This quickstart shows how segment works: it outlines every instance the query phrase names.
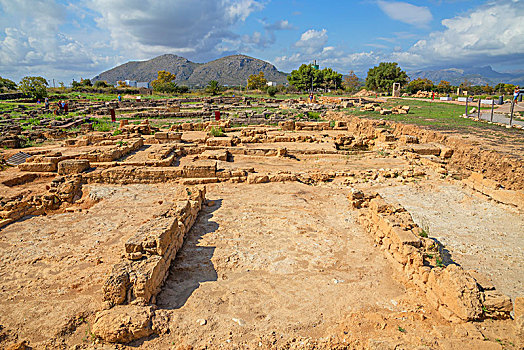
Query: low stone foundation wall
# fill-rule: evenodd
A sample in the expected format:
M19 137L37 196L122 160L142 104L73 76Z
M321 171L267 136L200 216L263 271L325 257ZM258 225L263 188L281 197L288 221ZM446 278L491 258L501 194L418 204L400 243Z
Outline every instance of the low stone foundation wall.
M155 302L156 296L160 291L161 286L167 277L170 265L183 243L184 237L191 228L205 200L205 188L187 188L187 197L176 202L174 206L165 212L140 226L135 234L124 245L126 260L114 265L112 272L103 287L103 298L109 309L98 313L91 332L108 342L127 342L153 334L152 323L155 309L147 305ZM123 318L126 322L118 322Z
M511 299L496 290L487 278L481 276L475 272L468 272L461 267L452 263L447 266L440 255L440 248L437 242L427 237L426 233L413 221L410 214L401 206L388 203L378 194L366 194L355 190L348 196L354 207L360 210L358 221L372 236L379 247L392 259L406 282L411 282L425 292L429 303L446 319L452 321L470 321L485 318L509 318L513 308Z

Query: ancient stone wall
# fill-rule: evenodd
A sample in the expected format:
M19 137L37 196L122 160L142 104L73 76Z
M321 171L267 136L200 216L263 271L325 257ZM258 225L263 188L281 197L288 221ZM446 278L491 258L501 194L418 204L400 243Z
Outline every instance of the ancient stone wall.
M488 317L495 318L509 318L513 308L510 298L495 290L491 283L485 283L489 280L484 277L478 277L479 273L471 273L451 262L445 262L440 254L441 248L437 242L427 237L425 233L412 219L410 214L401 206L388 203L378 194L365 194L359 190L355 190L348 196L354 207L360 209L358 221L367 230L384 253L393 260L405 282L412 283L425 292L428 302L446 319L452 321L470 321Z

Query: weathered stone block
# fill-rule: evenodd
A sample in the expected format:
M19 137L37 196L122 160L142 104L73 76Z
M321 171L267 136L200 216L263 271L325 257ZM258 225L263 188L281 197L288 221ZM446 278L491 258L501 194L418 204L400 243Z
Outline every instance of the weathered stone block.
M90 163L88 160L82 159L71 159L69 160L64 160L58 163L58 173L61 175L77 174L82 172L90 168Z
M154 332L151 327L151 320L153 315L153 311L151 307L145 307L134 305L120 305L108 310L101 311L97 314L92 329L93 334L107 342L116 343L127 343L150 335Z

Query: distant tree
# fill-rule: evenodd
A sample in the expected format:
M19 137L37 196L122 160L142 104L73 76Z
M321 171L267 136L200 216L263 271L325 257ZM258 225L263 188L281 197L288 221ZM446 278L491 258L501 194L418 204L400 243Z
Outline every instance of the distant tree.
M441 80L437 86L437 90L442 93L450 93L452 89L450 82L443 80Z
M81 85L88 87L91 87L93 85L90 79L82 79L81 77L81 82L80 80Z
M384 91L389 91L392 87L394 83L400 83L403 87L409 80L407 74L402 70L400 68L396 62L391 63L389 62L381 62L379 65L369 69L368 74L366 80L366 86L369 90Z
M429 91L433 90L434 86L433 82L431 80L424 78L418 78L408 83L406 87L405 88L408 93L412 94L417 92L418 91Z
M323 76L322 71L315 69L312 64L307 65L302 63L298 70L293 70L287 77L289 83L296 88L301 91L305 91L311 89L318 89L323 87Z
M463 82L459 85L460 88L468 90L467 89L472 85L470 81L466 78L465 78Z
M117 83L118 87L121 88L126 88L131 87L124 81L119 80Z
M344 88L349 92L353 92L357 90L361 84L359 79L356 75L353 70L351 70L344 80L343 85Z
M486 83L482 88L483 92L487 94L492 94L494 90L490 85Z
M4 78L0 77L0 91L4 91L5 90L9 91L12 90L16 90L17 86L16 83L6 78Z
M72 87L73 89L77 89L82 87L82 84L81 83L74 80L72 82Z
M324 68L321 72L323 83L323 85L325 89L334 90L342 88L342 74L339 73L330 68Z
M269 86L267 89L267 93L270 97L274 97L279 90L278 91L277 87L273 86Z
M151 83L153 90L164 93L173 93L177 92L177 87L175 81L176 75L164 70L158 71L158 75L156 80Z
M43 98L47 96L47 90L48 82L42 77L36 77L26 76L20 81L19 85L20 91L32 97L32 98L39 99Z
M181 86L177 86L176 91L178 93L182 93L180 94L187 93L191 90L190 89L188 86L184 86L185 85Z
M249 76L247 81L247 85L248 89L265 90L267 87L267 80L265 77L264 72L260 71L258 74L254 74Z
M102 88L106 88L110 86L109 85L106 81L96 81L93 86L98 89Z
M222 88L218 81L214 80L210 81L209 81L205 89L206 92L212 94L210 95L215 95L219 94L222 89Z

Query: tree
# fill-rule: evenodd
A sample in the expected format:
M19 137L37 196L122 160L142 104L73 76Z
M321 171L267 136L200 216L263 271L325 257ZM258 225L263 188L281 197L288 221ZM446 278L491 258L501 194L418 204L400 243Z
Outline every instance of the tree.
M81 82L80 80L81 85L85 86L90 87L93 85L90 79L82 79L81 77Z
M343 86L348 92L352 92L356 91L361 84L359 79L356 75L353 70L351 70L344 80L343 85Z
M121 88L126 88L131 87L124 81L119 80L117 83L118 87Z
M47 96L47 90L48 82L42 77L36 77L26 76L20 81L19 85L20 89L23 93L28 95L35 99L39 99L43 98Z
M102 88L106 88L109 87L108 83L105 81L97 81L94 83L94 87L98 89Z
M173 93L177 92L177 87L175 81L176 75L164 70L158 71L157 75L157 79L151 83L153 90L160 92L167 93Z
M450 93L452 88L451 87L450 82L443 80L441 80L437 86L437 90L442 93Z
M406 91L411 94L415 93L418 91L429 91L433 90L434 86L434 85L432 81L426 78L419 78L409 82L409 83L406 87Z
M265 77L264 72L260 71L258 74L254 74L249 76L247 81L247 85L248 89L266 90L267 86L267 80Z
M274 97L278 91L277 87L273 86L269 86L267 89L267 93L270 97Z
M299 90L303 91L308 90L312 88L315 89L322 88L323 80L323 76L322 71L314 69L312 64L307 65L302 63L298 70L293 70L287 78L289 83L295 87Z
M8 91L12 90L16 90L17 86L16 83L6 78L4 78L0 77L0 91L6 90Z
M216 95L220 92L222 88L218 81L214 80L211 81L210 80L206 86L206 87L205 91L211 94L212 95Z
M369 90L388 91L393 87L393 83L400 83L403 87L409 80L407 74L402 70L400 68L396 62L391 63L387 62L381 62L379 65L369 69L368 74L366 80L366 86Z
M324 88L327 89L331 89L335 90L339 88L342 88L342 74L339 73L335 71L330 68L325 68L321 71L323 82Z

